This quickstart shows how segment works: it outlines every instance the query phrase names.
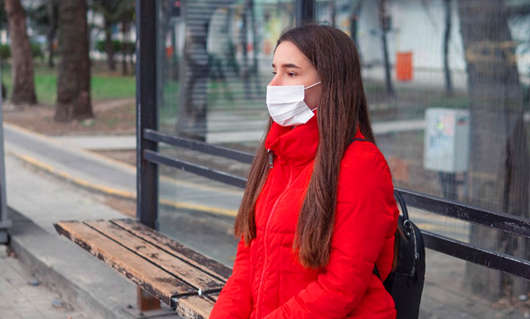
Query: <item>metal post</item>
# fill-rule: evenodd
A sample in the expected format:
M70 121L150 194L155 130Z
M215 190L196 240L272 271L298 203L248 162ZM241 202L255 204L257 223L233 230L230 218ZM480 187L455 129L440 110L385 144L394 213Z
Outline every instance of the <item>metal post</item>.
M136 0L136 114L137 158L137 220L148 227L158 230L158 166L144 159L144 150L150 150L158 152L158 143L144 139L144 129L158 130L157 101L156 53L157 49L157 5L159 1L147 0ZM139 311L144 312L149 310L160 309L160 301L148 294L137 285L137 306Z
M0 244L6 244L9 238L7 229L11 226L11 222L8 218L7 213L6 190L5 166L4 149L3 121L3 102L2 98L1 89L0 90ZM1 69L0 72L1 75Z
M296 0L296 24L297 26L301 26L305 24L312 23L314 22L314 7L315 1L313 0Z
M157 81L156 77L157 23L157 1L147 0L136 0L136 24L137 28L136 41L136 100L137 156L137 219L142 223L158 231L158 166L144 159L143 154L146 149L158 152L158 146L156 142L144 139L144 129L158 130L156 87Z

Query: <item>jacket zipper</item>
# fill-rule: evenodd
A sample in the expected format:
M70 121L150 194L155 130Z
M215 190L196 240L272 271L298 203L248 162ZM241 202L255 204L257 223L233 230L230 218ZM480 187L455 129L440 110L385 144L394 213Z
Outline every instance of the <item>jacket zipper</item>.
M269 225L272 216L275 208L277 204L284 194L290 187L292 180L292 173L293 169L290 167L289 174L289 179L287 185L283 191L278 196L273 205L265 226L264 239L264 258L263 267L261 275L258 289L257 304L257 310L256 317L260 319L261 308L260 298L262 290L263 279L267 262L267 237ZM271 158L269 156L269 167L272 167ZM269 154L273 153L268 150Z
M274 154L270 149L267 149L268 158L268 162L269 168L273 168Z

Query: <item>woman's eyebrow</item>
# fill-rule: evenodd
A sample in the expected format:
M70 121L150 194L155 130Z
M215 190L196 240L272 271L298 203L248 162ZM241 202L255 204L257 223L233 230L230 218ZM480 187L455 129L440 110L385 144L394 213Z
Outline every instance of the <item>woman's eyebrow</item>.
M291 63L286 63L288 64L282 64L281 67L284 68L300 68L300 67L296 65ZM275 64L272 64L272 68L275 68L276 67Z

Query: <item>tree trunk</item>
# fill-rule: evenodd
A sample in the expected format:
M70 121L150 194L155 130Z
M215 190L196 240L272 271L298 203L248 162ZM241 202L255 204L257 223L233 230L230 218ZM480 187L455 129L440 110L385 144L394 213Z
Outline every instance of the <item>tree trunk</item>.
M350 18L350 36L351 38L354 42L357 48L358 54L362 65L362 57L358 40L358 28L360 15L362 7L362 0L357 0L352 11Z
M522 93L515 56L516 43L512 40L503 0L460 0L458 8L465 55L470 103L471 128L470 135L470 204L484 208L528 218L529 161L526 138L524 133ZM472 291L494 301L505 294L514 295L528 292L527 282L520 278L514 281L504 273L468 263L465 272ZM483 226L471 225L470 242L484 248L529 259L528 245L524 245L510 235Z
M331 26L336 27L336 14L337 16L336 7L336 2L335 0L331 0L329 3L330 16L330 20Z
M245 98L250 99L251 97L250 92L251 94L250 72L248 54L248 18L249 0L245 0L243 5L242 22L240 33L241 44L242 50L242 57L243 61L242 66L242 74L241 76L243 80L245 91Z
M236 46L233 41L231 36L230 36L228 40L228 48L225 54L227 73L228 71L232 72L232 76L236 77L239 76L240 68L236 56ZM229 7L226 17L225 23L227 31L227 34L231 35L233 32L234 9Z
M107 57L107 62L108 68L111 72L116 70L116 65L114 57L114 46L112 40L112 25L109 20L105 18L104 26L105 40L105 50Z
M171 0L162 0L157 3L157 10L159 14L157 22L157 53L157 70L156 74L157 78L157 103L161 108L167 105L166 97L164 93L164 87L169 79L171 67L167 55L166 46L166 42L170 29L171 10L173 1Z
M5 8L7 13L11 44L11 53L13 65L12 69L13 81L13 90L11 100L13 104L26 104L33 105L37 103L34 81L34 70L31 47L26 31L25 12L21 4L20 0L5 0Z
M446 92L449 96L453 95L453 86L450 68L449 63L449 44L452 26L452 6L451 4L452 0L444 0L445 27L443 39L443 61L445 81Z
M85 0L71 0L67 1L60 1L59 8L59 46L61 58L58 70L57 97L57 104L55 116L55 121L69 121L74 119L79 120L93 117L91 101L90 82L91 73L90 69L89 48L87 18L87 5Z
M129 54L128 51L129 50L128 45L128 39L125 35L129 34L130 25L128 21L129 20L123 19L125 20L121 22L123 38L122 45L122 75L125 76L129 74L128 67L127 58Z
M204 23L198 23L192 27L188 27L183 53L184 60L181 64L182 72L179 78L182 79L180 97L180 110L177 125L177 135L185 137L205 141L207 132L207 87L208 83L209 67L207 49L207 38L209 27L208 22L213 11L211 8L205 7L204 9ZM185 5L192 6L191 3ZM198 6L193 9L199 9Z
M207 40L209 29L209 22L214 11L221 7L230 8L230 5L234 3L234 0L224 0L213 2L181 2L181 12L186 24L186 39L182 55L183 61L180 65L180 73L181 85L179 101L180 108L176 128L178 135L205 141L206 140L207 128L207 122L208 78L210 70L210 66L208 61ZM196 14L193 17L193 24L188 23L189 20L188 13Z
M391 67L389 59L387 33L390 29L390 17L386 11L386 0L378 0L378 9L380 25L381 33L381 37L383 56L384 61L385 81L386 89L389 96L393 97L395 94L392 81L391 74Z
M179 65L178 48L178 34L175 29L176 29L176 23L172 22L174 23L171 23L170 31L171 35L171 44L172 48L171 55L171 77L174 81L178 81L179 79Z
M52 0L47 3L47 7L49 23L49 29L47 34L48 54L48 65L51 69L55 67L54 59L55 47L54 48L58 24L58 6L57 2Z
M254 0L248 0L248 4L249 8L251 32L253 37L253 65L252 69L254 81L255 92L260 92L263 88L260 78L259 71L259 62L258 58L259 52L259 36L256 23L255 11L255 7Z

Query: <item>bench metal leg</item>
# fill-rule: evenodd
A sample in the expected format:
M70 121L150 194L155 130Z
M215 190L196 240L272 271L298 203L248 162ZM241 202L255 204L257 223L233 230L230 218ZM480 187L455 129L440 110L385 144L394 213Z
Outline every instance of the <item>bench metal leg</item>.
M9 240L9 238L8 231L5 229L0 229L0 244L7 244Z
M147 311L161 309L161 305L159 300L150 294L146 292L138 286L137 287L137 307L141 312Z

